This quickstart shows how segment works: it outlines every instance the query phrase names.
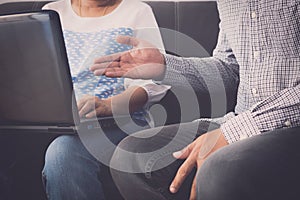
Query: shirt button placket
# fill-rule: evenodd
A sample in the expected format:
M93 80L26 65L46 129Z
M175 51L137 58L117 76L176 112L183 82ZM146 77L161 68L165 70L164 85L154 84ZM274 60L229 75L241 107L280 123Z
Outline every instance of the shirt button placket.
M258 51L254 51L253 56L255 60L259 59L260 55L260 52Z
M286 127L290 127L292 125L290 120L286 120L284 124Z
M254 1L250 1L250 10L249 17L251 20L251 25L250 32L251 30L252 49L252 56L251 54L252 60L252 65L253 70L258 70L257 67L259 67L260 57L261 56L259 40L258 23L258 17L259 19L256 3L258 2ZM253 84L257 81L255 81L255 77L250 76L250 92L256 101L259 101L259 92L257 86L259 85Z
M259 96L258 91L256 88L252 88L251 92L254 97L258 97Z
M252 19L256 19L257 17L257 15L255 11L251 12L251 17Z

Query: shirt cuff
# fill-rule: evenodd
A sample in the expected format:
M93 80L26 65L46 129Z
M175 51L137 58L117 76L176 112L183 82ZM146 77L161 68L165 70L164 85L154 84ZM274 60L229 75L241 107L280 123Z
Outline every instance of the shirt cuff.
M141 86L146 92L148 96L148 100L144 107L145 108L147 109L148 108L155 103L159 102L166 94L167 92L171 87L167 85L162 85L156 84L152 83L154 84L149 84L142 86Z
M253 117L252 116L250 111L246 111L230 119L223 124L221 125L221 129L228 143L230 144L243 139L248 138L255 135L261 134L261 133Z
M183 63L182 59L178 57L166 54L164 55L165 59L166 65L164 77L161 83L168 84L172 84L175 80L179 81L178 80L182 79L182 76L177 69L182 69Z

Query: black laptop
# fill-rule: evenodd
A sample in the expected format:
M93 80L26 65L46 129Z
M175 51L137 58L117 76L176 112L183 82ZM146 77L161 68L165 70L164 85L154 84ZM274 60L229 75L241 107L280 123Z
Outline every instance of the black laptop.
M0 16L0 133L5 133L9 131L27 131L50 132L65 134L72 134L77 132L81 128L94 129L94 128L115 126L117 118L125 123L132 119L128 116L122 116L106 117L88 120L79 118L78 113L77 106L73 91L73 86L62 32L59 17L57 13L53 11L41 11L37 12L23 13Z

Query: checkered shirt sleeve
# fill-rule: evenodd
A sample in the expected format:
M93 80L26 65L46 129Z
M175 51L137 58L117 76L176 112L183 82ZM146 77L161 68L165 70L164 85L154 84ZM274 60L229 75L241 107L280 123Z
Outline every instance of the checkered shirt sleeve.
M265 100L255 105L249 110L242 113L237 116L230 119L220 127L229 143L232 143L258 134L276 129L300 126L300 85L298 84L297 86L285 89L279 92Z

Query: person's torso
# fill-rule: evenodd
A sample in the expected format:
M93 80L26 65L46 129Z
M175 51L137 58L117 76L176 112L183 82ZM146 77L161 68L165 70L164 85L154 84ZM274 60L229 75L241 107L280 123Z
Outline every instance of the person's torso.
M298 0L233 0L218 0L218 5L222 27L232 49L240 66L240 83L238 93L238 100L236 110L238 113L243 111L283 89L297 85L300 81L300 1Z
M81 99L83 96L88 95L96 96L102 99L105 99L119 94L125 91L124 82L124 78L110 78L103 76L95 76L89 69L92 65L95 59L99 57L129 50L133 47L115 42L118 35L134 36L135 32L135 18L137 13L132 12L132 14L128 16L128 12L132 9L133 2L127 0L123 0L121 4L111 13L106 16L100 17L90 17L84 18L77 15L71 7L71 0L60 0L62 1L52 3L47 7L58 12L61 20L68 59L74 87L75 94L77 100ZM143 118L144 111L140 112L135 112L136 118ZM124 20L125 15L128 17Z

